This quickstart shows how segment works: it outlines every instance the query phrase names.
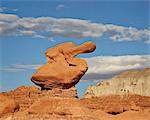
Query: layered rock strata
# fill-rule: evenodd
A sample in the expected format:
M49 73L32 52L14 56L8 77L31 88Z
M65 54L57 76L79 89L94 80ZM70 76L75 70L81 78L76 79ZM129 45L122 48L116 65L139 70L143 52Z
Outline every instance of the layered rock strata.
M147 68L143 70L131 70L123 72L118 75L114 76L112 79L108 80L100 81L97 85L93 86L89 86L86 91L84 97L93 97L98 96L115 95L133 94L136 94L146 96L150 96L150 68Z

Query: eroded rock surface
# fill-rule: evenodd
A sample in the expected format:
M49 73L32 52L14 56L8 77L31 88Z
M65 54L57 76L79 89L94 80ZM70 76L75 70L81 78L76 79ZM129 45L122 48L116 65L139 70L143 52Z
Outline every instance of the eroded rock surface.
M100 110L101 110L107 113L114 115L120 114L126 111L140 111L145 109L150 110L150 97L148 96L144 96L133 94L129 94L127 95L111 95L95 97L89 98L85 98L81 100L82 104L83 104L89 108L89 109Z
M91 42L86 42L83 44L79 46L77 46L73 43L71 42L67 42L69 43L64 43L52 48L49 48L46 52L45 54L47 59L47 63L39 68L33 76L32 75L31 81L38 85L43 89L63 88L66 88L64 89L71 88L71 87L78 83L82 76L84 75L88 68L87 63L85 60L78 58L74 57L77 55L83 53L88 53L93 52L96 48L95 44L94 44Z
M19 104L19 111L23 111L30 107L34 102L41 98L45 97L49 98L54 97L60 97L71 98L75 98L79 97L77 95L77 91L75 87L73 87L69 89L61 89L45 90L41 90L38 88L34 86L23 86L19 87L15 90L13 90L9 92L5 92L1 93L4 97L12 99L16 100L14 101Z
M115 95L120 94L118 95L131 94L136 94L146 96L150 96L150 68L147 68L143 70L131 70L123 72L121 74L114 76L111 80L107 80L101 81L95 86L89 86L85 93L85 97L103 96L106 95Z
M19 110L19 106L15 101L13 98L9 98L1 94L0 95L0 118L8 114L14 113L15 111Z
M5 116L1 116L0 120L121 120L125 118L128 118L125 120L147 120L150 116L150 97L148 96L134 95L128 94L130 95L111 95L98 97L88 98L77 98L77 93L75 88L65 89L40 90L40 89L34 86L22 86L13 91L0 93L0 95L2 95L7 98L12 99L16 102L15 103L19 104L19 110L15 110L14 111L15 107L8 112L3 112ZM9 103L8 106L13 105L10 101L5 103ZM3 101L2 106L4 103Z
M92 114L90 110L81 104L78 99L69 98L52 98L46 99L48 98L43 98L36 102L28 109L23 113L18 113L14 115L14 118L18 118L13 120L18 120L22 119L23 120L29 119L41 120L39 119L48 120L97 120L97 117L94 116L94 114ZM40 107L43 106L45 107Z

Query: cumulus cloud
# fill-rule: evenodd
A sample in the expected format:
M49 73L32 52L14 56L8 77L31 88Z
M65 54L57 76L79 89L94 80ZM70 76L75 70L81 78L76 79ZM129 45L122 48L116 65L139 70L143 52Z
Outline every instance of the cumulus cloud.
M89 68L86 74L83 79L88 80L106 79L110 78L116 74L117 74L123 71L137 69L142 69L150 67L150 55L128 55L126 56L99 56L90 58L86 58L87 62L88 62Z
M39 17L35 18L31 17L26 17L20 18L19 16L10 14L0 14L0 36L28 36L37 37L45 39L49 39L54 37L69 38L86 38L90 37L93 38L97 38L106 37L114 41L132 41L143 40L147 43L149 43L150 31L149 29L139 29L132 27L127 27L110 24L106 24L96 23L86 20L67 18L61 18L43 17Z
M0 14L0 22L8 23L12 23L18 20L19 19L18 16L11 14Z

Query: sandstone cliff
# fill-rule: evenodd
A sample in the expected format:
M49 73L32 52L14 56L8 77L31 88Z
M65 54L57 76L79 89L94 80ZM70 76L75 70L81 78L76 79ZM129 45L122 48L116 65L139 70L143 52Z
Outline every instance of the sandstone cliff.
M147 68L143 70L131 70L123 72L118 75L114 76L112 79L108 80L101 81L95 86L89 86L85 93L84 97L90 97L106 95L115 95L120 94L118 95L136 94L146 96L150 96L150 68Z

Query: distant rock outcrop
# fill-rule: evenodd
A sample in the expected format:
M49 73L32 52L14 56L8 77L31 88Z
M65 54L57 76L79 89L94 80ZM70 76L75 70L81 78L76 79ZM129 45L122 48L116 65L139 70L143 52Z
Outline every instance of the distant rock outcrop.
M38 85L43 89L50 89L57 88L66 89L70 88L79 82L79 81L83 75L84 75L88 68L86 61L82 59L74 57L77 55L83 53L88 53L92 52L96 49L96 45L91 42L86 42L83 44L79 46L77 46L73 43L71 42L67 42L69 43L64 43L52 48L49 48L46 52L47 63L39 68L33 76L32 75L31 81Z
M94 97L98 96L115 95L133 94L136 94L146 96L150 96L150 68L147 68L143 70L131 70L123 72L121 74L114 76L111 80L107 80L101 81L95 86L89 86L86 91L84 97Z

